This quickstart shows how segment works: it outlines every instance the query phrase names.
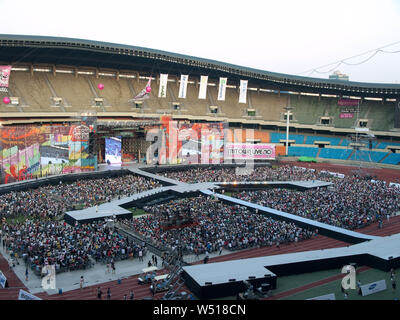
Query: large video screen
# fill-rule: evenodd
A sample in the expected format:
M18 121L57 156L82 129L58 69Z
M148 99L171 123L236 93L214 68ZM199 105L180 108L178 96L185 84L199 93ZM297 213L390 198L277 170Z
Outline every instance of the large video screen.
M117 136L119 137L114 137L106 138L105 141L105 159L107 163L114 164L121 164L122 160L121 155L121 136Z

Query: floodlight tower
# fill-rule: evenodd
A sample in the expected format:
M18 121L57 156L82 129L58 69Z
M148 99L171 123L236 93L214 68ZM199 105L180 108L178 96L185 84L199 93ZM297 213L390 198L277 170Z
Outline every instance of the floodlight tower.
M292 115L293 114L289 112L294 109L290 105L290 99L289 102L287 106L283 108L286 110L285 116L286 114L286 156L288 156L288 152L289 134L289 123L290 115Z

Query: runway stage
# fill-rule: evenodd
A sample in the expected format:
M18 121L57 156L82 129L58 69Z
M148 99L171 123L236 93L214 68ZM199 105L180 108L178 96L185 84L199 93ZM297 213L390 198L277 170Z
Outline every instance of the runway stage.
M298 274L340 268L351 263L355 263L386 271L400 266L400 234L383 237L346 247L302 252L230 261L189 266L183 267L183 276L185 283L199 298L204 299L233 296L243 288L239 282L244 280L248 280L249 276L256 276L253 281L271 283L272 288L279 286L279 276ZM228 281L235 278L235 282Z

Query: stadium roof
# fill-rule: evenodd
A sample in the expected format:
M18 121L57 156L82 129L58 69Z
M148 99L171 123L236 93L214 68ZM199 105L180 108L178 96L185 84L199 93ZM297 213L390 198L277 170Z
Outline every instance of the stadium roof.
M147 48L118 44L80 39L39 36L0 34L0 63L15 65L24 63L60 65L70 65L78 67L110 68L120 70L129 70L151 74L165 73L172 74L188 74L193 76L206 75L212 78L223 76L228 77L228 83L238 83L240 79L247 79L251 85L276 90L363 97L396 98L400 97L400 84L367 83L306 77L277 73L196 57Z

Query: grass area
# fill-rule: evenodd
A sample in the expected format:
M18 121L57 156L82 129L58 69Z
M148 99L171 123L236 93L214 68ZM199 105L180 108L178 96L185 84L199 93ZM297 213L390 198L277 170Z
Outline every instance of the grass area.
M146 214L149 214L142 209L138 208L133 207L135 208L129 208L128 210L132 212L132 216L138 216Z
M22 224L24 224L27 220L31 220L35 222L36 222L38 218L25 215L21 215L19 216L18 216L10 218L11 217L6 218L6 222L11 225ZM61 215L57 217L51 217L53 218L48 217L44 218L40 218L40 221L62 221L63 219L63 215Z
M273 294L275 295L279 293L283 292L314 282L333 276L340 274L341 270L337 269L329 270L299 275L286 276L278 277L277 280L277 289L273 290ZM214 300L235 300L237 296L230 296L216 299Z
M22 224L30 217L22 215L20 216L19 216L11 218L6 218L6 221L7 223L12 225L17 224Z
M278 277L277 280L277 289L273 290L273 294L277 294L283 292L315 282L330 277L338 275L341 273L341 269L331 269L333 270L328 270L297 275L286 276Z
M348 290L348 300L389 300L400 299L400 289L398 286L395 292L391 287L390 274L376 269L370 269L356 275L356 281L360 280L362 285L381 280L386 280L387 290L372 294L364 297L358 294L357 290ZM324 271L288 276L277 277L277 289L273 290L273 295L274 295L328 278L334 276L341 274L341 269L334 269ZM341 279L338 279L307 290L305 290L289 296L281 298L280 300L305 300L311 298L333 293L335 294L336 300L343 300L343 294L341 291ZM232 296L215 299L213 300L235 300L236 296ZM399 279L400 268L396 270L396 279Z
M82 202L81 204L76 204L74 205L74 209L72 210L81 210L85 208L85 206Z
M366 296L362 296L358 294L357 290L348 290L348 300L389 300L400 299L400 288L397 288L395 292L391 286L390 275L388 272L384 272L376 269L370 269L357 275L356 279L361 281L361 285L381 280L386 280L387 289L383 291ZM341 291L341 279L339 279L295 294L287 297L282 298L282 300L303 300L327 294L334 293L337 300L343 300L343 294ZM281 292L287 290L282 290L282 287L287 286L286 282L290 279L282 279L290 277L278 278L278 287ZM308 275L298 275L296 276L291 276L294 281L305 282L300 279L302 278L308 278ZM400 269L396 269L397 279ZM310 283L315 281L306 281L304 284ZM336 274L340 273L340 270L337 270Z

